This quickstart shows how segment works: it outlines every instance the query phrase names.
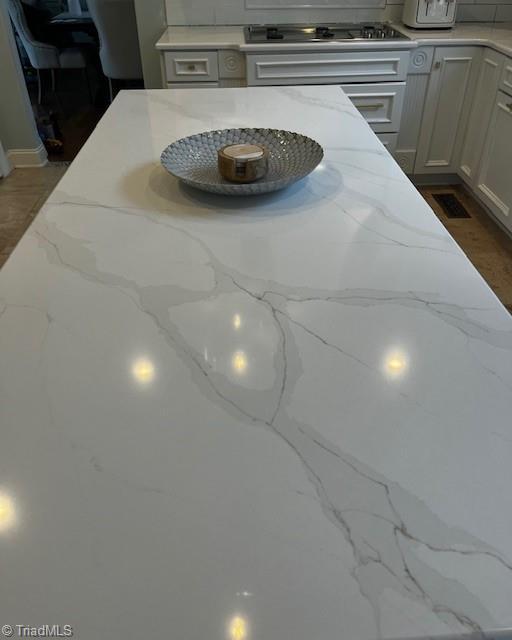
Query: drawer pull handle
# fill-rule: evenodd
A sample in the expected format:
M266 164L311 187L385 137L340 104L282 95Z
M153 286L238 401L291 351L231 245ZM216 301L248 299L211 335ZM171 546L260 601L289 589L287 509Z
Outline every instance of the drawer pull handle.
M188 71L192 72L196 70L196 65L192 64L189 64L187 68Z
M371 104L363 104L355 105L357 109L362 110L370 110L375 111L385 107L385 103L373 103Z

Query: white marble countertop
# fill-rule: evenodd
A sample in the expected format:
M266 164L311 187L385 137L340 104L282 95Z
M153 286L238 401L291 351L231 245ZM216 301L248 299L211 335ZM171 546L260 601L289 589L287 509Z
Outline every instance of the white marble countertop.
M161 51L174 50L234 49L249 53L263 52L318 51L360 50L411 49L417 46L415 42L406 40L396 41L365 40L361 41L335 41L303 43L245 43L244 26L172 26L167 28L156 44L156 48Z
M387 49L410 49L422 45L481 45L488 46L502 53L512 56L512 23L457 23L453 29L423 30L410 30L402 24L397 23L393 25L411 38L411 41L374 41L352 42L348 41L311 43L306 44L294 43L245 44L242 26L212 27L169 27L155 45L160 50L215 49L234 49L249 53L260 52L317 51Z
M446 30L415 30L409 29L403 25L397 25L400 30L418 43L418 45L480 45L487 46L507 55L512 56L512 23L457 23L452 29Z
M512 628L512 319L339 88L320 87L121 92L0 273L0 570L0 624L70 624L80 640L124 640L163 637L175 640L299 640L436 638ZM244 125L287 128L309 134L325 146L325 161L307 180L281 193L242 200L211 196L183 188L159 166L160 150L178 137L214 128Z
M220 26L172 27L166 29L156 44L156 48L160 50L175 49L239 49L245 44L243 27L239 26Z

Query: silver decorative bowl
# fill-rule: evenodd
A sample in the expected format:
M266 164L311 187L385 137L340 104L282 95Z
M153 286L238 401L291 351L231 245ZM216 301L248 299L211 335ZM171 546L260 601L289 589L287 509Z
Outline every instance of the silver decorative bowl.
M212 131L191 136L174 142L163 151L161 158L162 165L174 176L188 185L209 192L227 195L253 195L267 193L284 188L302 179L314 170L321 161L324 155L322 147L312 139L299 134L281 130L244 128ZM218 150L227 145L249 143L263 145L269 150L269 169L267 175L256 182L248 184L238 184L227 181L220 174L218 168Z

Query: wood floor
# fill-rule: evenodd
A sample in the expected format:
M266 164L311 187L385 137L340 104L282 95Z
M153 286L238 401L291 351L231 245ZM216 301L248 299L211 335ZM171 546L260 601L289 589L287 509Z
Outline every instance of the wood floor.
M473 197L467 193L463 186L454 186L450 187L421 187L419 190L438 217L497 296L512 314L512 240L486 213ZM451 193L455 194L471 216L470 218L449 218L434 198L435 193Z
M501 230L489 217L472 197L460 186L421 187L419 191L454 238L505 306L512 312L512 239ZM17 169L8 177L0 180L0 267L2 266L67 168L65 165L52 164L42 169ZM454 193L466 208L471 217L462 219L449 219L434 197L436 193Z
M0 268L5 262L47 198L66 171L67 166L60 164L52 164L43 168L25 169L16 169L6 178L0 179Z

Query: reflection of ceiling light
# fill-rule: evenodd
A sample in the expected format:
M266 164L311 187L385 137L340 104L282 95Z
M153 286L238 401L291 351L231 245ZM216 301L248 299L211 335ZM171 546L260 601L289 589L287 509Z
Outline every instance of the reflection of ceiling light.
M242 323L240 313L239 315L238 313L233 316L233 326L236 330L240 329Z
M147 385L154 381L155 375L155 368L153 363L149 359L145 358L140 358L135 361L132 366L132 374L136 381L142 385Z
M10 496L0 491L0 532L6 531L14 526L16 522L16 512L13 500Z
M233 354L231 362L234 372L241 375L245 373L248 367L248 363L246 354L242 351L237 351Z
M395 379L401 377L406 373L409 364L407 355L403 352L398 350L394 350L386 355L384 362L384 371L387 377Z
M230 640L245 640L248 636L248 625L246 619L240 616L236 616L231 619L229 626L229 636Z

